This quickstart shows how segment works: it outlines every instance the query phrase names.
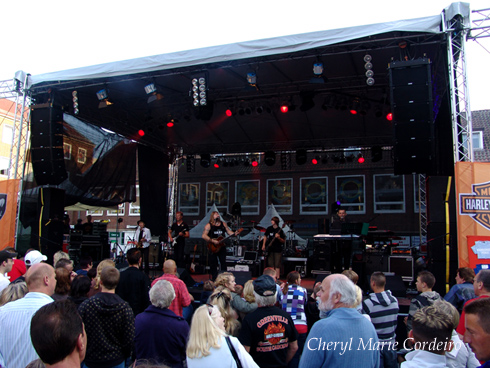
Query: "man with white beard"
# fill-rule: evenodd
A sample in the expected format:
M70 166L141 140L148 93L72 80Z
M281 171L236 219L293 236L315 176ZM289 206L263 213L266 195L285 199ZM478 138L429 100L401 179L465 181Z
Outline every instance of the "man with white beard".
M353 307L356 303L356 292L355 285L345 276L341 274L334 274L325 278L318 293L320 311L326 312L327 317L315 323L307 338L300 363L299 368L334 367L377 368L379 364L379 342L374 326Z

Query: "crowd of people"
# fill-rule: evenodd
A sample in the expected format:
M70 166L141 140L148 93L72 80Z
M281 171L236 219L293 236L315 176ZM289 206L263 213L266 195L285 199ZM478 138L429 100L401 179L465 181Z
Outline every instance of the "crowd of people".
M315 285L311 294L301 285L301 275L295 271L290 272L284 281L279 280L274 262L257 278L238 286L233 273L220 272L214 280L207 281L199 302L195 300L177 273L177 263L173 260L164 261L162 276L151 281L142 268L142 249L132 248L126 253L127 265L120 271L111 259L103 260L95 267L90 257L83 257L75 268L64 252L55 253L53 268L38 250L30 250L21 261L13 249L0 250L0 368L46 367L118 368L133 367L339 367L430 367L473 368L490 365L490 270L481 270L477 275L469 268L458 268L455 284L443 299L433 288L436 282L433 273L424 270L417 275L416 286L420 293L411 301L406 321L406 338L401 345L396 337L400 309L397 298L386 287L386 276L381 272L374 272L370 277L370 293L363 292L357 285L358 277L352 270L330 275ZM281 238L278 230L271 238Z

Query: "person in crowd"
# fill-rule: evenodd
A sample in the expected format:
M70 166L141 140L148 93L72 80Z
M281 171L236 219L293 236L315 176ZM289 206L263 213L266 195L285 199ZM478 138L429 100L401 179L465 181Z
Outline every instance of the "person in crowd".
M0 308L0 357L2 357L6 368L24 367L30 362L39 358L32 344L30 337L30 325L32 317L38 309L47 304L53 302L51 296L54 292L56 284L55 272L53 267L45 263L39 263L30 266L26 274L26 283L29 292L22 298L8 303Z
M455 280L456 280L456 284L452 286L448 293L443 298L447 301L457 308L457 309L461 314L464 305L467 301L476 297L473 286L474 279L475 277L475 273L473 269L468 267L462 267L457 269Z
M67 258L62 258L56 262L55 265L55 269L58 268L65 268L69 273L71 281L72 280L77 276L76 272L73 271L73 261Z
M120 280L115 292L124 300L127 301L133 310L135 316L144 311L149 306L150 302L149 298L150 282L148 275L140 270L142 259L141 251L137 248L130 248L127 253L127 259L129 266L126 270L122 271L120 275Z
M298 368L300 357L302 353L308 330L307 321L305 311L308 297L307 294L307 290L300 286L301 284L301 277L298 271L291 271L287 276L287 282L282 290L282 300L281 302L282 310L290 314L298 334L298 349L288 365L289 368Z
M70 222L70 218L68 214L64 214L63 219L63 233L66 234L70 234L71 229Z
M55 273L57 282L56 284L55 293L51 296L55 300L62 300L67 299L70 292L71 284L70 272L66 269L62 267L55 268Z
M189 306L194 300L193 296L189 292L184 282L178 278L177 273L177 268L176 264L174 260L166 260L163 266L164 274L160 277L156 279L152 282L151 286L155 285L159 280L164 280L169 281L172 285L175 291L176 296L169 307L169 309L179 316L183 317L183 308Z
M44 361L46 367L80 367L85 357L87 345L87 337L82 320L74 304L67 300L53 302L42 307L36 312L32 318L30 329L30 334L33 346L43 363Z
M277 300L276 291L276 284L273 278L266 275L262 275L253 281L254 289L254 295L259 308L250 313L244 318L239 336L239 340L243 345L246 351L250 353L255 362L262 368L271 367L286 367L289 362L293 357L298 349L297 336L298 335L291 316L286 312L279 308L274 306Z
M406 319L407 333L412 329L412 319L414 315L417 310L429 305L432 305L436 300L440 300L441 296L437 292L432 290L435 284L436 280L434 276L431 272L427 271L421 271L417 276L416 286L417 290L420 294L411 300L408 316Z
M75 272L79 275L87 275L87 273L93 266L93 261L91 256L86 255L81 257L79 267L80 265L80 269L79 269Z
M81 219L77 219L77 223L74 226L74 230L83 232L84 227L82 222L84 221Z
M143 313L137 315L135 321L135 337L134 342L136 360L145 359L158 363L166 363L169 367L176 368L184 367L186 356L185 352L189 330L189 326L183 317L178 316L168 308L176 295L171 283L165 280L159 280L149 291L151 304Z
M476 358L474 353L463 342L459 337L455 329L458 325L460 318L460 314L454 306L444 300L439 300L432 304L442 312L451 318L453 329L451 339L453 343L451 350L445 352L446 360L446 364L448 368L475 368L480 366L480 364Z
M356 302L356 289L354 283L343 274L334 274L326 277L322 282L321 287L317 294L319 299L319 310L324 312L328 315L314 324L307 338L300 362L299 368L322 367L338 367L377 368L379 364L379 353L377 349L369 349L369 347L359 347L359 343L378 343L378 339L374 325L353 308ZM347 345L349 341L356 341L351 350ZM328 342L338 342L338 344L328 347Z
M346 270L342 271L342 274L349 278L356 286L358 284L359 278L358 274L354 271L350 269L344 269Z
M32 265L47 261L47 256L36 250L28 250L24 258L24 261L27 269Z
M24 282L19 282L17 283L10 283L0 294L0 307L4 305L9 302L17 300L22 298L28 293L27 284Z
M206 303L213 292L215 288L214 282L211 280L205 280L203 284L203 291L201 295L200 303L201 305Z
M225 330L229 335L233 336L237 336L239 332L241 325L238 320L238 315L236 311L231 307L232 298L231 291L227 288L222 286L218 286L210 297L209 299L209 303L217 306L221 313L225 321Z
M72 301L77 307L87 299L88 299L88 292L90 291L91 281L88 276L82 275L77 275L71 284L70 293L68 299Z
M276 283L277 305L279 307L282 299L282 288L284 284L280 282L279 278L277 275L276 270L272 267L268 267L263 270L263 275L267 275L273 278L275 283Z
M189 237L189 227L183 220L183 212L179 211L175 214L176 222L169 228L168 233L169 242L173 244L175 240L174 250L174 254L176 263L178 267L185 268L185 239Z
M490 269L480 270L475 277L473 285L476 298L472 299L465 303L465 306L472 302L476 300L485 298L490 297ZM457 329L456 330L460 337L465 336L465 313L464 308L459 322Z
M87 350L83 367L93 368L102 367L111 367L124 368L126 359L130 356L134 337L134 316L131 308L128 303L121 299L115 292L116 287L119 281L119 271L114 267L106 267L101 270L99 284L101 291L83 302L78 309L84 323L87 334Z
M58 261L62 259L66 259L69 260L69 255L65 252L61 250L60 250L55 253L54 252L53 259L53 265L56 269L57 266L56 265Z
M93 231L93 227L92 216L90 215L89 214L86 218L87 221L82 225L83 233L83 234L88 235L92 235Z
M409 333L409 337L413 340L414 350L405 355L406 362L401 363L401 368L420 368L427 367L442 368L446 367L446 360L445 353L452 347L451 338L453 327L453 323L450 317L432 304L417 310L414 314L412 320L412 328Z
M224 272L219 274L215 281L215 287L222 286L228 289L231 293L231 306L239 313L245 314L249 313L257 308L257 303L250 303L242 299L240 294L236 293L235 288L236 284L235 277L231 272Z
M253 280L248 280L245 284L243 290L243 297L245 300L246 301L250 303L255 303L255 298L253 292L254 291L253 284Z
M115 263L113 260L109 259L103 259L97 266L96 271L96 275L93 279L93 283L91 287L91 289L88 294L89 298L93 296L101 291L100 282L100 278L102 270L107 267L115 268Z
M214 368L219 366L226 367L237 367L236 358L243 368L257 368L259 367L242 345L236 338L226 334L224 324L224 319L217 307L210 305L203 305L196 310L193 316L186 351L188 368ZM235 351L234 355L231 349Z
M244 300L243 295L243 291L244 287L241 285L236 284L235 287L235 293L238 295Z
M286 241L286 237L284 232L281 227L278 226L280 221L278 217L275 216L271 218L271 225L266 230L263 241L262 247L262 251L267 252L267 263L269 267L274 268L276 275L276 279L280 279L280 273L282 261L282 257L283 247Z
M490 368L490 362L490 298L475 299L473 302L466 304L464 308L466 323L466 330L464 336L464 342L468 343L472 350L475 354L477 359L483 362L482 368Z
M149 248L151 240L151 233L150 229L145 226L145 222L140 219L137 223L137 228L135 232L134 237L138 244L138 248L140 248L142 255L144 267L144 273L149 274L150 269L149 264L150 260L149 259Z
M6 247L3 251L8 251L12 253L16 253L16 255L13 259L14 265L13 263L12 270L6 274L9 278L10 282L14 281L18 278L25 275L26 271L26 267L25 263L18 254L13 247Z
M307 319L308 331L310 331L314 324L320 319L318 306L317 295L318 291L320 291L321 287L321 282L318 282L314 285L312 294L308 298L305 310L306 317Z
M1 251L0 252L0 291L1 291L7 287L10 283L10 280L4 275L11 271L14 264L14 260L13 260L16 256L18 254L3 250Z
M220 242L220 238L224 237L227 234L231 236L235 234L228 226L226 222L222 222L219 212L213 211L210 216L210 220L205 226L203 232L202 237L208 244L208 248L212 248L209 259L210 269L212 279L216 280L218 273L218 268L221 272L226 270L226 248L224 242Z
M370 280L370 286L373 292L362 303L362 313L369 315L374 326L381 346L380 351L380 368L397 368L398 365L396 349L395 332L397 325L397 320L399 309L398 300L392 295L390 290L385 290L386 280L384 273L378 271L372 274Z
M350 268L351 259L352 255L352 243L351 239L347 240L338 239L336 242L336 246L338 247L337 251L333 252L332 257L332 267L335 271L340 272L347 270ZM342 226L350 222L345 208L339 207L336 214L331 219L330 230L333 235L334 231L336 234L340 234L342 230Z

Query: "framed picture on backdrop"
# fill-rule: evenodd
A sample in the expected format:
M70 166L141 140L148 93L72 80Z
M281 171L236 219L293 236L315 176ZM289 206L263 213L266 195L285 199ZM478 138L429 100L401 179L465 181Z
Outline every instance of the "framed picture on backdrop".
M405 200L404 175L389 175L381 174L373 176L374 198L374 213L405 213Z
M242 181L235 181L235 202L238 202L241 206L241 215L255 215L259 214L260 192L260 180L244 180Z
M291 178L284 179L267 179L267 204L273 204L279 214L292 214L292 188L293 184Z
M200 183L179 183L179 211L183 212L184 215L199 215L199 203Z
M359 175L357 176L337 176L336 179L336 189L335 187L336 196L335 200L340 201L342 207L350 214L365 214L365 179L364 175Z
M220 213L226 212L228 210L229 202L229 182L208 182L206 185L206 213L208 212L214 203L218 209Z
M300 202L300 214L328 214L328 208L327 187L328 181L327 177L315 177L311 178L300 178L300 191L301 195Z

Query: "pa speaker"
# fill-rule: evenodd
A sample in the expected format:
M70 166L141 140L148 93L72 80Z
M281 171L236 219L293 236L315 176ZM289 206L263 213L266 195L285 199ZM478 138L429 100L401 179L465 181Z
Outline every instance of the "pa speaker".
M67 178L67 173L65 168L63 148L63 113L61 109L49 106L47 107L44 106L40 107L33 107L31 115L31 151L33 171L36 181L38 185L58 185Z
M177 268L177 271L179 275L180 280L181 280L185 283L187 287L191 287L197 283L195 281L185 268Z
M53 188L40 188L38 196L38 202L37 211L39 220L38 223L38 231L37 236L41 245L41 252L48 257L48 261L51 265L54 253L62 249L64 228L63 223L65 192L63 189Z

